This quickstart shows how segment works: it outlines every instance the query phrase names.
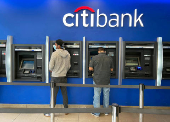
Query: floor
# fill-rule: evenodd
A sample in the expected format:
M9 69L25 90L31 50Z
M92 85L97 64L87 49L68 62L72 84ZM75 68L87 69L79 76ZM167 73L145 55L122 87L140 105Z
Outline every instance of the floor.
M111 115L106 116L103 114L99 117L97 118L93 116L90 114L83 114L75 113L73 114L66 115L64 114L55 114L55 122L112 122L111 119ZM0 122L50 122L50 117L46 117L42 114L9 114L4 113L0 114ZM170 122L170 116L168 115L150 115L146 114L148 115L144 115L144 122ZM119 118L119 122L138 122L138 114L121 113Z
M112 122L111 118L112 118L110 113L107 117L103 114L101 114L101 116L97 118L93 116L89 113L72 113L67 115L63 114L55 114L55 122ZM0 113L0 122L50 122L50 117L46 117L42 114L27 114L19 113L21 114L15 113ZM155 115L148 114L144 115L144 122L170 122L170 115ZM139 114L124 113L120 113L119 116L119 122L139 122ZM49 105L16 105L4 104L0 104L0 107L3 108L49 108ZM91 108L94 106L90 105L69 105L69 108ZM57 105L54 107L59 108L63 108L63 106L61 105ZM159 108L162 109L164 108ZM166 108L169 109L170 109L170 108Z

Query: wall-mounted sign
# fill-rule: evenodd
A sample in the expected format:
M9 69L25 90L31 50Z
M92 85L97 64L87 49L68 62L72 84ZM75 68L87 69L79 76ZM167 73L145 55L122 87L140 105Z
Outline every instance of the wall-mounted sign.
M74 11L75 13L76 14L69 13L65 14L63 18L63 22L65 26L70 27L74 27L72 26L78 27L79 25L79 16L83 17L83 26L86 27L94 27L94 23L95 19L97 22L96 23L96 27L104 27L108 24L111 27L119 27L119 26L123 27L124 25L124 17L127 16L129 17L129 27L130 27L134 26L135 28L138 22L142 28L143 26L144 28L144 25L141 18L143 15L143 13L138 16L137 15L137 9L134 10L134 18L133 18L131 14L127 13L123 14L123 12L121 15L114 13L113 13L108 16L113 17L115 18L113 20L113 18L109 20L108 19L107 15L103 13L100 13L98 8L97 10L97 16L96 20L94 17L95 11L91 8L87 6L83 6L78 8ZM101 26L100 22L100 18L102 15L105 19L104 25L103 23ZM69 18L69 17L73 18L73 22L69 23L67 22L67 18ZM90 23L87 23L86 20L89 15L91 18L91 19ZM81 10L83 10L83 13L80 15L77 13ZM87 10L91 11L91 14L86 13L86 9ZM113 25L112 22L116 22L117 23ZM133 26L132 23L132 19L134 19L133 23ZM121 20L121 22L119 25L119 20Z

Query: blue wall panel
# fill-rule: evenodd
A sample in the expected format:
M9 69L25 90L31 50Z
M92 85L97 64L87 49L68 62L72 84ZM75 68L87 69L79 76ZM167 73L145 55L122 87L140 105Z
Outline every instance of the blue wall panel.
M49 36L51 41L60 38L64 40L77 41L82 41L83 36L85 36L87 41L118 41L119 37L123 37L123 41L156 41L157 37L163 37L163 41L169 41L170 25L169 21L170 19L170 1L168 0L97 0L35 0L19 0L15 1L11 0L0 0L0 39L6 39L7 35L12 35L14 38L14 44L45 44L45 36ZM96 27L96 12L95 15L95 26L86 28L82 26L82 17L80 17L81 11L77 12L79 13L79 27L75 27L69 28L65 26L62 21L64 14L69 13L75 14L74 10L81 6L88 6L92 8L97 12L97 9L99 9L101 13L105 13L109 19L111 19L110 14L112 13L116 13L120 15L123 13L130 13L134 18L134 10L137 9L138 11L138 16L143 12L142 20L145 27L140 27L139 22L136 27L128 27L128 18L126 17L124 21L124 27L112 28L108 26L101 28ZM0 103L25 104L45 104L50 103L50 87L32 86L0 86ZM110 104L115 102L121 105L138 105L139 101L139 93L138 89L111 89L110 96ZM69 104L92 104L93 98L93 88L88 88L68 87ZM145 105L150 106L170 106L170 90L145 90ZM123 85L137 85L141 83L154 86L155 84L155 80L123 79ZM69 78L67 83L78 83L82 84L82 78L77 79L75 78ZM62 96L60 90L57 99L57 103L60 104L62 103ZM170 80L163 80L162 83L163 86L170 86ZM111 79L111 85L117 85L118 82L117 79ZM92 79L88 78L85 83L92 84ZM102 16L100 19L100 24L104 23L104 19ZM0 82L6 82L6 78L0 78ZM74 22L74 19L68 18L68 22ZM87 17L87 23L91 22L90 21L90 17ZM91 14L88 10L87 14Z

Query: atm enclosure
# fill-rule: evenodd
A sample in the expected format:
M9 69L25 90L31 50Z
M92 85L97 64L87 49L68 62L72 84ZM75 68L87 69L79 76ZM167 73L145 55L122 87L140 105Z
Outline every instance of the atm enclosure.
M5 62L6 48L6 40L0 40L0 77L6 77L6 71Z
M66 51L67 50L70 54L71 58L70 61L71 67L67 73L67 77L77 78L81 78L82 76L82 41L64 41L64 46ZM55 51L53 47L54 46L56 41L50 41L50 54L51 54ZM50 57L51 59L51 56Z
M139 42L129 41L125 41L124 44L124 61L124 65L123 78L126 79L128 78L133 79L155 79L156 77L156 59L157 43L155 42Z
M163 42L163 68L162 75L162 79L170 79L170 42Z
M44 45L26 44L13 44L12 46L13 60L12 64L13 68L13 81L38 81L42 82L45 81L45 47Z
M106 53L106 55L110 56L112 58L114 66L113 71L112 73L111 71L111 78L118 78L118 49L119 45L118 47L119 42L117 41L87 41L86 44L86 78L92 78L93 72L91 71L89 71L89 66L91 59L92 61L93 56L98 55L98 49L99 47L103 47L105 49Z

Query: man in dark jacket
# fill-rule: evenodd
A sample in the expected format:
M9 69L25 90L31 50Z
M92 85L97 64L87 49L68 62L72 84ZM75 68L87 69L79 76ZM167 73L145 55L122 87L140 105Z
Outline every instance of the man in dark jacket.
M113 72L113 59L112 61L111 57L107 56L104 50L104 48L100 47L98 50L99 55L94 56L90 62L89 69L90 71L94 71L93 79L93 83L97 85L110 85L110 75L112 70ZM103 106L104 108L108 108L109 106L109 96L110 88L104 88L100 88L94 87L94 100L93 102L94 108L100 108L100 100L101 90L103 89L103 98L104 96L103 102ZM99 117L100 113L93 113L91 114L95 116L95 117ZM105 113L105 115L108 115L108 113Z

